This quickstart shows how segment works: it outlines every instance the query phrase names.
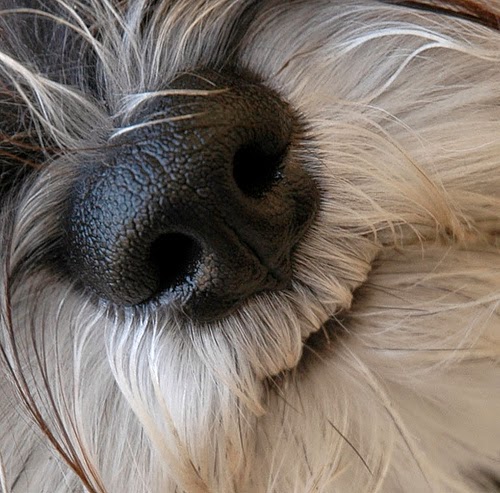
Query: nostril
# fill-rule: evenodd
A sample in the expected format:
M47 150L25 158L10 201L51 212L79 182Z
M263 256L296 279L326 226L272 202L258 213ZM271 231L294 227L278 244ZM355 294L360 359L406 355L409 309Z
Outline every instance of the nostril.
M159 293L174 288L180 284L189 283L190 279L193 275L200 260L202 251L200 244L194 239L187 235L179 233L170 233L159 236L153 243L150 250L150 261L154 268L159 280Z
M238 149L233 158L233 175L235 182L238 187L245 195L256 198L260 198L268 192L276 182L280 180L282 176L282 166L287 148L281 149L274 152L270 152L265 150L256 142L243 145Z

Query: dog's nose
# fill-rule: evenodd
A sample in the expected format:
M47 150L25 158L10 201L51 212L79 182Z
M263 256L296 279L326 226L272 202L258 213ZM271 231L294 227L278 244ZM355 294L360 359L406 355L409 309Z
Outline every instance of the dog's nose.
M291 253L312 220L318 201L318 193L314 183L297 158L302 130L297 117L275 93L262 85L239 76L202 71L181 77L167 90L150 98L146 94L132 121L112 138L105 150L83 160L80 178L72 191L67 224L68 254L70 270L103 298L121 305L135 305L147 302L170 303L200 322L222 318L255 292L286 288L291 280Z

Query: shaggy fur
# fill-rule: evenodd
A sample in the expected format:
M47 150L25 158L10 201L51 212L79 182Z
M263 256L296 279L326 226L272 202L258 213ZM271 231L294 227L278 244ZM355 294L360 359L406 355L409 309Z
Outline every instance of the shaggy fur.
M488 492L500 489L500 39L497 0L390 2L366 0L0 0L0 185L2 193L0 228L0 340L1 344L0 489L4 493L121 493ZM82 156L130 129L130 117L145 100L161 95L175 76L199 67L223 68L229 64L253 73L282 96L307 122L309 135L290 150L298 156L316 154L308 170L321 188L320 211L294 256L294 277L291 289L256 295L224 320L202 326L180 320L167 306L122 308L94 299L62 268L63 214Z

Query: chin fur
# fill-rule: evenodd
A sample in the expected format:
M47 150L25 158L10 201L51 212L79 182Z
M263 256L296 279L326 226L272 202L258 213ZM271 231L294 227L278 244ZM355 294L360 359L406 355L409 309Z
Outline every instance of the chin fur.
M47 2L3 0L0 15L0 189L3 193L0 223L0 340L1 344L0 489L3 493L105 493L472 492L500 490L500 38L497 0L480 2L278 1L189 0L125 1L92 0ZM292 286L280 292L257 294L219 322L196 324L166 306L122 308L97 300L64 272L59 258L64 235L61 219L83 155L129 130L131 114L179 74L204 66L222 71L227 65L252 74L287 101L306 123L307 136L292 150L322 190L316 219L294 253Z

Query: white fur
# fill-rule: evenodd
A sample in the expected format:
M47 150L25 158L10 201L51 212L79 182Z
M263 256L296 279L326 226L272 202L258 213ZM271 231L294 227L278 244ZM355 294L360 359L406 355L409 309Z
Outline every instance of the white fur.
M139 493L468 492L493 490L480 474L500 476L500 32L467 20L365 0L262 2L242 41L238 60L291 103L309 123L309 139L318 152L317 166L309 170L323 191L319 214L295 256L293 290L257 295L229 318L206 326L186 325L166 309L156 311L95 306L61 276L44 267L44 250L61 235L60 215L78 164L78 150L100 145L128 127L128 115L144 100L161 93L163 84L179 72L215 61L227 36L230 22L246 5L242 0L159 2L152 28L141 31L145 1L135 0L118 8L109 0L92 0L89 4L57 0L70 14L53 18L78 33L98 56L108 110L77 88L64 86L26 63L29 54L0 52L0 74L12 84L31 112L42 142L50 138L64 153L44 165L39 175L5 213L2 222L0 306L4 373L0 409L1 492L5 493L130 492ZM319 348L307 349L311 336L332 316L337 322ZM59 450L46 440L49 433Z

